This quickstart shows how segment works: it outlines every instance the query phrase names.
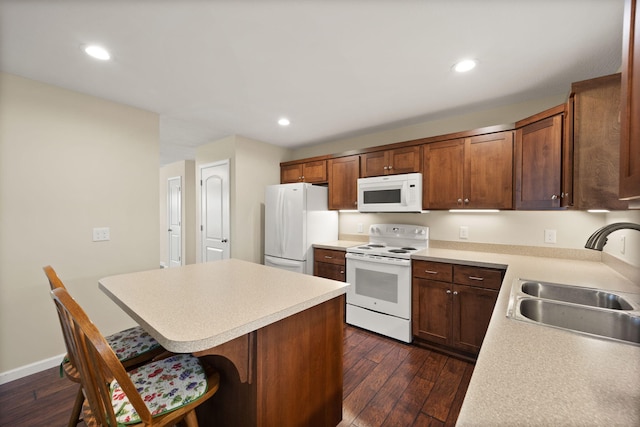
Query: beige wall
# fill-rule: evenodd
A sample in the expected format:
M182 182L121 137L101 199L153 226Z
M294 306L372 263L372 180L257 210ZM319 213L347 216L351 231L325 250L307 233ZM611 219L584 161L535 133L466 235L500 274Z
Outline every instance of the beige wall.
M65 351L59 324L42 267L49 264L55 268L69 289L104 334L109 334L135 323L98 289L98 279L108 275L159 267L158 243L158 138L159 120L156 114L3 73L0 77L0 313L0 372L3 382L12 371L43 360L54 366ZM110 227L111 241L92 242L93 227Z
M285 149L239 136L236 139L237 143L236 160L236 173L235 177L237 193L234 216L235 224L233 230L235 245L234 257L262 264L264 253L264 200L265 186L280 183L280 169L279 164L290 153Z
M160 213L159 219L160 223L160 261L162 265L168 266L169 262L168 245L168 180L172 178L181 177L182 249L183 264L192 264L196 262L196 227L195 196L196 189L195 180L195 161L191 160L183 160L160 167L159 193Z
M198 182L199 171L202 165L228 159L230 160L230 197L231 257L258 263L262 263L264 242L262 232L264 209L264 189L266 185L278 184L280 179L280 172L279 163L288 159L290 155L290 150L235 135L196 148L196 174ZM198 190L196 197L197 223L200 224L200 195ZM200 249L200 236L198 232L197 245ZM201 258L200 252L198 248L197 260Z

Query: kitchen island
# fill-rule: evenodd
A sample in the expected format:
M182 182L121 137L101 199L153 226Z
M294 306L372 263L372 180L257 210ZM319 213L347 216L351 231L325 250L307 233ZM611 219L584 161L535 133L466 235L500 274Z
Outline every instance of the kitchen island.
M505 277L476 364L470 384L457 421L457 426L483 426L612 425L639 426L640 420L640 346L589 336L545 326L521 321L506 317L512 283L520 278L636 293L640 293L640 287L602 262L446 249L429 248L414 255L411 259L462 264L481 267L507 266Z
M348 284L331 280L289 272L235 259L214 262L113 276L99 280L99 287L169 351L194 354L220 370L221 384L219 392L198 410L199 425L262 426L336 426L342 418L342 372L344 296Z

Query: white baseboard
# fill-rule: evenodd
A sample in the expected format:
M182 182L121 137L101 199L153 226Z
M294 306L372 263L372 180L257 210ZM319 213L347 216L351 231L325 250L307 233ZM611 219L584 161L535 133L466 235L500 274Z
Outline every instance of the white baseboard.
M47 359L36 362L8 371L0 373L0 385L13 381L56 366L59 366L66 354L61 354Z

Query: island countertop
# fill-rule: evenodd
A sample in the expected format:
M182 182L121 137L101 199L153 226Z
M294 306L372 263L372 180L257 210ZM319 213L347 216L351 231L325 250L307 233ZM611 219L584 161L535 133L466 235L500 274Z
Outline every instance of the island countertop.
M344 294L348 284L322 278L294 273L236 259L229 259L206 263L189 265L177 268L152 270L107 277L99 280L99 287L117 304L153 336L168 350L175 352L198 352L214 347Z
M508 267L457 423L458 426L614 425L640 426L640 346L592 337L554 328L524 322L506 317L512 283L519 278L568 284L627 292L640 293L638 286L602 262L429 248L414 255L413 259L493 267Z

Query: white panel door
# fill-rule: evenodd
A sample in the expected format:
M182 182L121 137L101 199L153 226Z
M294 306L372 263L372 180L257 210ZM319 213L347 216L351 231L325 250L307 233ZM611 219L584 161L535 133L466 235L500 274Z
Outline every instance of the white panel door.
M181 177L177 177L168 179L168 216L167 220L168 226L168 251L169 255L168 266L171 267L182 266L182 238L181 215Z
M229 188L229 161L225 160L200 167L201 188L201 261L206 262L230 258L230 221Z

